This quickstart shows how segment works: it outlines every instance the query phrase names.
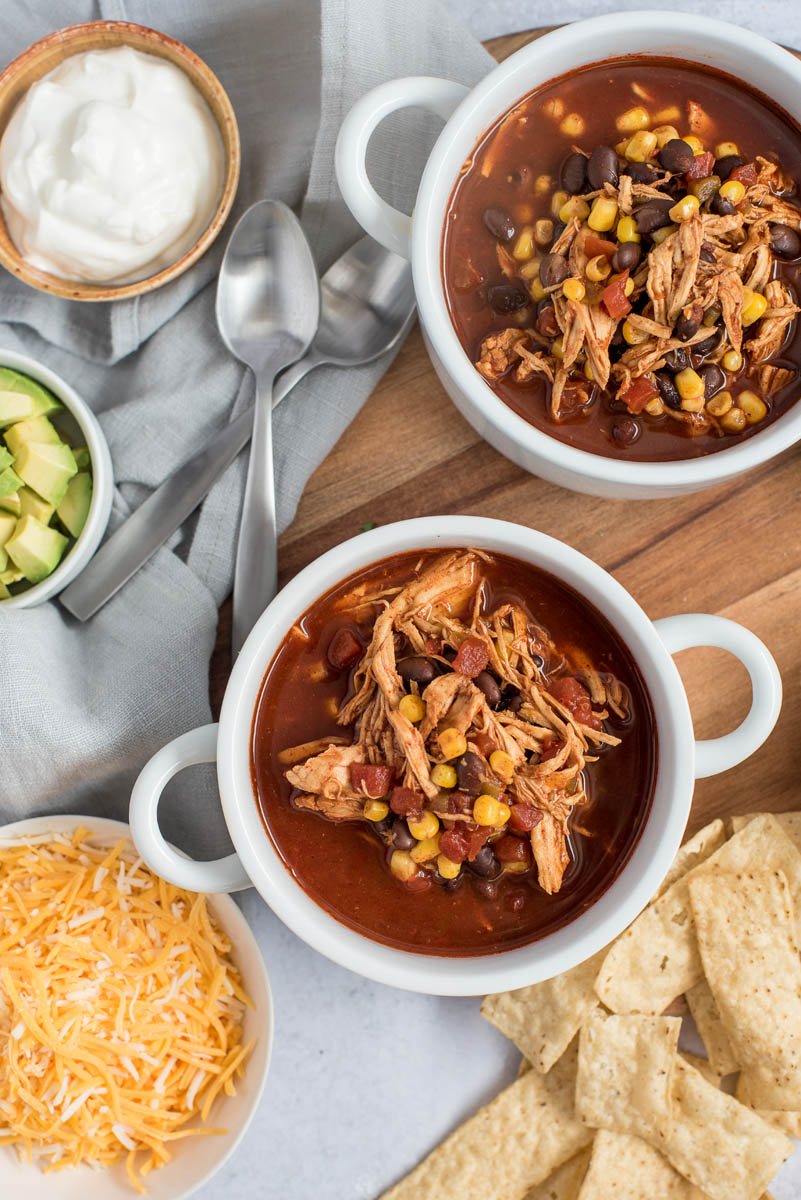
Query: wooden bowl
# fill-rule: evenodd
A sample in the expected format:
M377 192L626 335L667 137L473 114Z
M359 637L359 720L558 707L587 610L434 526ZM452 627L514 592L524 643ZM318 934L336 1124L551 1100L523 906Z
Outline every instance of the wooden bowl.
M31 85L53 70L66 59L78 53L124 45L169 61L183 71L206 102L218 126L223 143L224 163L223 186L217 207L210 222L199 239L180 259L152 276L127 284L96 284L68 280L33 267L21 256L10 236L0 209L0 263L20 279L34 288L66 299L86 301L106 301L129 298L149 292L178 277L203 255L218 235L233 205L240 172L240 143L237 122L230 100L218 79L206 64L186 46L165 34L141 25L119 21L91 21L56 31L30 46L0 73L0 138L17 105Z

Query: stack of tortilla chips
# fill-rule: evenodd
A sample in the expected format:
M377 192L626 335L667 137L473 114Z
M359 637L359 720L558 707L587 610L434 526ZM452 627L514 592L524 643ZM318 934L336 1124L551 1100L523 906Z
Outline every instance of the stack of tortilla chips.
M617 941L589 961L552 980L517 991L486 997L481 1013L516 1044L525 1056L519 1079L459 1129L404 1180L384 1195L386 1200L758 1200L795 1145L786 1134L801 1137L801 813L735 818L730 838L717 820L684 845L656 897ZM677 1051L682 1018L665 1014L684 996L707 1050L706 1060ZM721 1078L737 1072L736 1095L720 1088Z

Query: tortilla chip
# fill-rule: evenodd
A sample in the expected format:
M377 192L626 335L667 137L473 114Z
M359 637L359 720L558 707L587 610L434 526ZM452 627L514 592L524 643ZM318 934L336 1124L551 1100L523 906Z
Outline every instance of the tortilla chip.
M709 986L736 1059L745 1071L750 1092L758 1108L780 1109L801 1106L801 966L795 932L796 924L788 884L782 871L759 871L736 873L717 872L693 878L689 886L701 956ZM761 1086L756 1090L751 1077L753 1069Z
M590 1154L589 1146L561 1166L544 1182L533 1188L527 1195L525 1200L578 1200L580 1189L587 1170Z
M782 813L771 814L786 834L801 852L801 811L791 811ZM768 815L763 813L754 813L743 816L735 816L731 818L732 831L737 832L750 822L758 817Z
M773 817L766 814L750 822L707 859L678 880L660 897L649 905L613 945L603 961L595 987L598 995L607 1008L618 1013L660 1013L682 992L686 992L702 978L703 974L689 894L689 881L712 870L747 871L757 862L762 869L785 871L797 913L801 913L801 855Z
M753 1108L765 1121L792 1137L801 1140L801 1112L777 1110L757 1109L752 1104L747 1080L742 1074L738 1080L735 1094L738 1100L749 1108Z
M589 1167L577 1200L695 1200L699 1195L698 1190L675 1170L663 1155L640 1138L606 1131L599 1131L593 1144Z
M620 1016L598 1015L590 1019L582 1028L580 1036L576 1096L576 1115L591 1127L642 1137L658 1147L669 1138L672 1126L672 1081L681 1024L680 1018L632 1015Z
M701 1074L706 1081L716 1088L720 1087L720 1077L713 1068L709 1060L685 1051L680 1051L680 1057Z
M657 899L663 894L679 879L707 859L725 843L726 837L724 822L717 818L699 831L680 847L666 876L652 899Z
M574 1101L578 1045L572 1046L547 1076L531 1069L454 1132L403 1180L386 1192L382 1200L465 1200L523 1200L527 1192L590 1142L593 1134L575 1118Z
M737 1071L739 1067L713 996L705 977L685 993L688 1005L697 1029L705 1047L711 1068L717 1076L722 1077Z
M674 1126L664 1152L676 1170L693 1183L711 1200L759 1200L765 1188L794 1148L792 1141L734 1098L713 1086L677 1055L674 1073L673 1099L674 1105Z
M481 1006L481 1014L516 1045L538 1071L546 1074L561 1056L597 1002L593 985L605 953L605 949L580 965L547 981L514 991L486 996Z

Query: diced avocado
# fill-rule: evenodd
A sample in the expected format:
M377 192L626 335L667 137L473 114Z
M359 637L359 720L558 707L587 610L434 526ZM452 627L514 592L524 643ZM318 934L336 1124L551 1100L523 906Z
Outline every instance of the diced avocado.
M1 497L0 498L0 512L6 511L11 513L16 516L21 515L21 504L19 492L13 492Z
M3 436L10 452L14 455L18 454L22 445L27 442L37 442L47 444L58 444L63 440L46 416L37 416L18 422L6 429Z
M11 467L7 467L0 472L0 498L13 493L17 492L22 485L22 481Z
M0 366L0 393L20 393L30 398L32 402L32 407L30 413L24 415L38 416L61 409L62 405L50 390L29 376L10 368Z
M35 491L44 499L55 506L59 504L65 495L69 481L77 472L74 458L69 447L65 443L53 444L26 442L21 447L15 458L15 469L21 480Z
M14 568L0 570L0 584L7 586L22 581L24 577L21 572Z
M34 403L31 397L19 392L9 392L0 390L0 427L7 426L30 417L34 415Z
M12 454L2 446L0 446L0 470L3 470L8 467L13 465L14 458Z
M90 468L91 464L91 460L90 453L87 447L73 448L73 453L78 469L82 471Z
M32 515L46 525L49 523L55 511L55 506L44 500L28 487L21 487L18 494L20 505L20 516Z
M92 478L88 472L79 472L69 482L65 496L57 508L56 512L61 522L75 539L79 536L85 524L92 498Z
M27 515L18 521L13 535L6 543L5 548L11 560L29 582L36 583L47 577L57 566L68 544L68 539L56 530L43 524L34 517Z
M0 547L3 547L12 535L17 524L17 518L10 514L0 513Z

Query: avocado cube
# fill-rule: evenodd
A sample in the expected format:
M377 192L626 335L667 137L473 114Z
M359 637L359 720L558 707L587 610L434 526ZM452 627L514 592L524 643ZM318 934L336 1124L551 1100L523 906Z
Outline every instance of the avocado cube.
M49 523L55 511L55 506L44 500L28 487L21 487L18 493L20 508L19 516L32 515L46 525Z
M16 392L9 392L0 390L0 427L7 426L30 417L34 415L34 404L32 398L22 393Z
M86 472L79 472L70 480L64 497L56 510L59 520L75 539L79 536L86 522L92 499L92 479L90 474Z
M0 498L0 512L9 512L16 516L21 515L21 504L19 492L13 492L1 497Z
M4 470L8 467L13 466L14 459L12 454L2 446L0 446L0 470Z
M31 413L25 415L37 416L57 411L63 407L54 394L46 387L30 377L11 368L0 367L0 393L4 392L21 394L26 396L32 401Z
M63 443L56 444L32 442L26 442L21 447L15 458L15 469L21 480L35 491L44 499L55 506L59 504L65 495L69 481L78 471L70 447Z
M9 569L0 569L0 584L7 586L22 581L24 577L23 577L22 573L15 568Z
M89 451L87 447L78 447L73 449L73 453L78 469L82 471L91 468L91 459Z
M34 517L28 515L18 521L13 536L6 542L5 549L10 559L30 583L36 583L47 577L57 566L68 544L68 538L52 528L44 525Z
M10 466L0 470L0 498L13 493L17 492L22 485L22 481Z
M48 444L58 444L63 440L47 417L40 416L26 419L7 428L3 436L11 454L17 455L22 445L27 442L36 442Z
M3 547L12 535L17 524L17 518L10 514L4 513L0 513L0 547Z

